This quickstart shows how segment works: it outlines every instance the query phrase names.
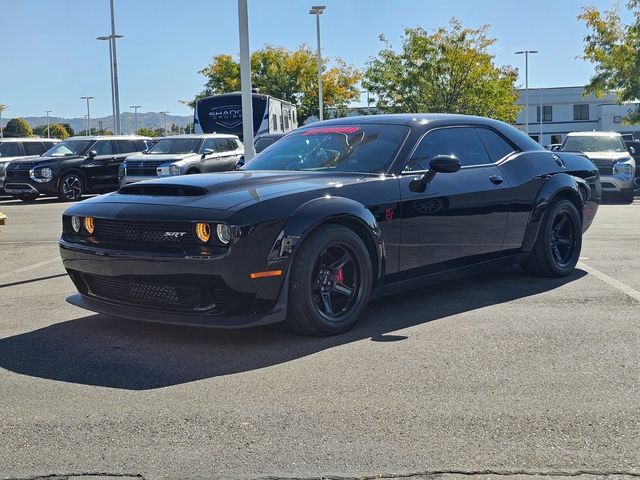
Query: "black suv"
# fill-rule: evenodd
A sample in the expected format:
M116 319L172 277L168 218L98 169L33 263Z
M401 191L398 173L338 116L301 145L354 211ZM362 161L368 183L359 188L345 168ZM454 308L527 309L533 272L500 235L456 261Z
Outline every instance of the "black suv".
M86 137L72 137L54 146L41 156L34 159L13 160L6 169L5 192L25 201L33 201L41 194L58 196L62 200L79 200L84 193L100 193L116 190L118 186L118 168L126 157L145 150L152 144L149 138L136 136L90 136Z

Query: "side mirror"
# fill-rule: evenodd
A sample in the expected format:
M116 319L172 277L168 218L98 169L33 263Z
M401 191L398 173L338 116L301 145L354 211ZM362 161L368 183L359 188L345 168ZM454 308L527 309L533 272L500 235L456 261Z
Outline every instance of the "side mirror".
M88 157L89 159L93 159L97 156L97 152L96 150L92 150L88 152Z
M636 153L636 151L634 147L632 145L631 147L630 145L629 150L632 155L635 155Z
M205 149L203 152L203 157L210 154L214 153L216 152L212 149Z
M148 151L150 150L146 149L141 152L143 154L148 154Z
M437 173L454 173L460 170L461 166L460 160L456 157L451 155L437 155L429 163L430 168L419 179L411 181L409 187L413 192L422 193L426 190L426 185L431 182Z
M237 161L235 165L235 170L241 170L245 163L245 159L244 155L241 155Z

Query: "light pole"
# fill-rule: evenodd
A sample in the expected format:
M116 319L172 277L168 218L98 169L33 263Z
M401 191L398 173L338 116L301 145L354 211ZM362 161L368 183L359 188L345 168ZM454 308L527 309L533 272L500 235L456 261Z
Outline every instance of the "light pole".
M528 100L528 58L529 54L535 54L539 52L535 50L526 50L522 51L518 51L514 53L518 55L525 54L525 132L528 136L529 133L528 128L528 105L529 107ZM540 114L542 117L542 110Z
M49 113L53 112L50 110L46 110L47 126L47 138L50 138L50 130Z
M137 135L138 129L138 108L142 108L141 107L140 105L131 105L130 108L134 109L135 127L135 129L134 134Z
M163 115L164 123L164 135L167 136L167 127L166 114L170 113L168 112L170 111L163 111L158 113L164 114Z
M91 135L90 118L90 110L89 101L96 97L90 96L82 96L81 99L85 99L87 104L87 126L86 133L89 137Z
M4 137L4 130L2 126L2 115L3 111L7 109L8 106L4 104L0 104L0 139L3 139Z
M238 0L238 15L240 58L241 92L241 96L244 152L245 162L249 161L255 156L254 141L253 114L252 99L251 71L251 67L249 45L248 20L248 11L247 0Z
M321 54L320 31L320 16L326 8L325 6L312 6L309 13L316 16L317 43L318 83L318 91L319 113L319 120L322 121L323 119L323 103L322 80L322 59Z
M119 119L119 100L116 85L116 79L114 76L114 55L115 39L124 37L121 35L117 35L114 34L110 35L97 37L97 40L108 41L109 43L109 57L110 61L111 83L112 114L114 119L114 125L117 130L120 126ZM117 131L114 133L118 134L121 133Z

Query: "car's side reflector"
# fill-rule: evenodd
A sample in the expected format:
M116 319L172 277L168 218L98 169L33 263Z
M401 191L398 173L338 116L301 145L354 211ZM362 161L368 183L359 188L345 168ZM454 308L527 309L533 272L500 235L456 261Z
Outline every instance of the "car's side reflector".
M249 276L252 279L256 279L265 277L269 277L278 276L282 275L282 270L274 270L272 271L266 271L250 273Z

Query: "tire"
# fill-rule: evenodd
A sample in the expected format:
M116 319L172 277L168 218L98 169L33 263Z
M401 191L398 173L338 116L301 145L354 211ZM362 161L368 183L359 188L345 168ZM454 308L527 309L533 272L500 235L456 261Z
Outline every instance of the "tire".
M84 183L81 176L75 173L68 173L61 178L58 190L58 199L65 201L76 201L80 200L84 192Z
M622 193L620 199L621 197L621 202L625 204L629 204L633 203L634 199L634 192L635 191L631 190L630 191Z
M15 198L20 200L26 203L31 203L35 201L39 196L38 194L33 194L29 195L20 195L13 198Z
M289 312L286 322L289 327L298 332L309 335L324 336L336 335L347 331L356 323L369 302L373 283L372 265L369 253L359 236L352 230L341 225L332 224L320 227L305 240L293 261L289 285Z
M574 270L579 258L582 244L582 224L580 216L574 204L568 200L560 198L553 201L546 212L538 233L538 237L528 258L521 266L524 271L533 275L545 277L562 277L568 275Z

